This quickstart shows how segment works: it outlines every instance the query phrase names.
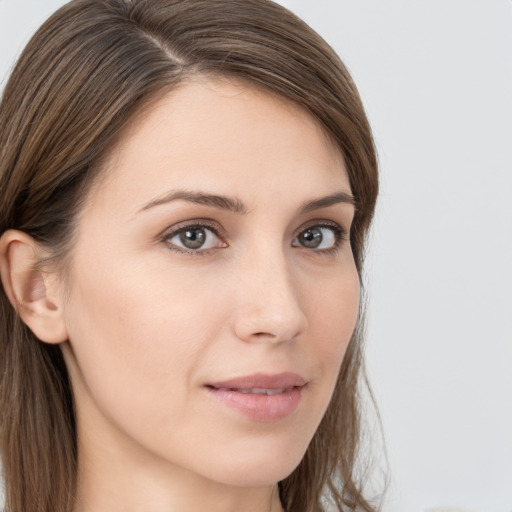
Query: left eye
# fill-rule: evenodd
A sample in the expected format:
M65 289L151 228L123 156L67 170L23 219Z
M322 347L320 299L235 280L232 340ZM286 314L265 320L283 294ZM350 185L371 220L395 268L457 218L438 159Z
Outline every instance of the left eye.
M299 246L310 249L322 250L336 248L340 241L342 233L341 234L341 229L334 226L312 226L302 231L297 235L292 244L294 246Z
M197 225L183 227L166 237L166 241L177 248L180 249L191 251L207 250L216 247L225 247L226 245L219 237L214 230L205 226Z

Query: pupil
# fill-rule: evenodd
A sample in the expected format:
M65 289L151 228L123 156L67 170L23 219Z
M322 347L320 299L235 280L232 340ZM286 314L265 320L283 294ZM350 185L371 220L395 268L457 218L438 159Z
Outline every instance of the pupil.
M206 234L204 228L193 228L183 231L180 235L180 239L184 246L190 249L196 249L201 247L204 243L206 238Z
M315 248L319 246L323 239L322 231L318 228L313 228L305 231L302 235L302 245L309 248Z

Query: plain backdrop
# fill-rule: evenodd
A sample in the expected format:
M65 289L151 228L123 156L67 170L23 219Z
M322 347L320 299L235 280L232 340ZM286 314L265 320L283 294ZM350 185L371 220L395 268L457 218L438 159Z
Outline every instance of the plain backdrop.
M337 50L355 78L372 124L380 156L382 189L368 259L366 284L369 292L368 357L370 379L380 407L389 457L391 484L384 507L385 512L417 512L437 507L460 507L483 512L511 512L512 504L512 0L280 0L283 4L303 18ZM56 0L0 0L0 79L3 83L17 54L43 19L64 2Z

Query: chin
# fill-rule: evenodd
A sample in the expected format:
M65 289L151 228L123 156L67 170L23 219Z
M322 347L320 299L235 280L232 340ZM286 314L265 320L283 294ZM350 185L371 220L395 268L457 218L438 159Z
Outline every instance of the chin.
M301 461L304 455L305 450L273 449L269 447L255 452L249 451L238 453L230 458L227 453L220 465L218 460L210 466L207 476L216 481L235 486L248 487L272 485L286 478L294 471Z
M267 468L255 468L250 465L246 465L235 470L228 470L219 474L212 475L212 479L216 480L228 485L240 487L259 487L272 485L288 477L296 468L300 461L295 464L287 465L277 464L267 465Z

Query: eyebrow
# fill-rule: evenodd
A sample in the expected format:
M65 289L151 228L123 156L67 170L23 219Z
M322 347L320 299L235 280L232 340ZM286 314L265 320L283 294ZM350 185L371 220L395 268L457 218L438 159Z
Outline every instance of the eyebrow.
M233 212L239 214L247 214L248 210L241 200L221 195L210 194L201 192L185 191L177 190L179 191L172 191L159 198L149 202L139 211L144 211L157 206L178 200L182 200L193 203L212 207Z
M341 191L318 199L316 199L305 203L300 207L299 212L302 214L310 212L316 210L324 208L337 204L342 203L352 205L355 209L356 205L356 200L351 194Z
M244 203L239 199L226 196L192 191L179 190L172 191L159 198L153 200L146 204L139 212L145 211L157 206L169 203L178 200L182 200L201 205L210 206L218 209L225 210L244 215L248 213L248 209ZM341 203L348 204L356 207L356 202L354 197L348 193L341 191L324 197L306 202L301 205L299 209L299 214L304 214L316 210L324 208Z

